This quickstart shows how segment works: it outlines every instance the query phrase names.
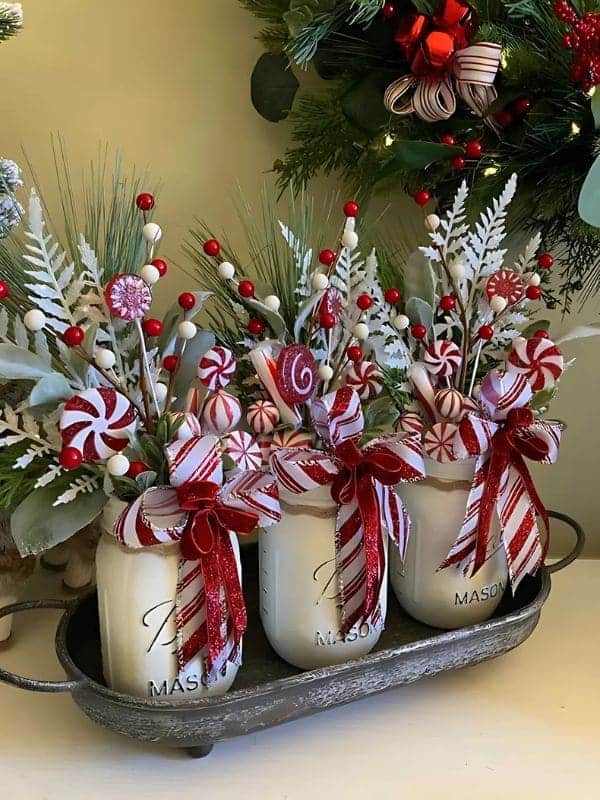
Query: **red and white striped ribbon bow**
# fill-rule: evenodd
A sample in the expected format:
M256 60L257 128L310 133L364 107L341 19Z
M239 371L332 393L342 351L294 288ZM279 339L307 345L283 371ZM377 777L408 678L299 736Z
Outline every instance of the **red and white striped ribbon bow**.
M246 612L232 539L235 533L248 534L258 526L268 526L281 520L277 485L272 475L261 471L242 471L223 484L223 475L221 446L217 437L208 435L174 442L166 447L171 485L149 488L123 511L116 524L115 535L123 545L135 549L179 542L181 554L176 599L177 657L180 670L200 653L204 661L208 681L229 662L240 663L240 641L247 625Z
M322 486L331 485L331 495L338 505L336 528L336 570L341 599L342 631L347 633L356 623L368 620L378 610L378 600L385 570L385 549L382 531L384 526L404 558L410 530L410 519L400 499L392 488L396 483L423 479L425 474L420 435L401 433L381 437L360 448L358 444L364 428L360 399L353 389L344 387L314 402L312 411L316 429L330 448L326 451L294 448L281 448L271 455L271 467L281 486L293 494L302 494Z
M469 494L464 522L458 536L441 568L458 564L466 574L474 575L490 556L491 542L490 531L493 514L497 513L500 522L502 541L506 553L512 587L516 589L523 577L528 574L534 575L543 562L547 550L549 529L547 512L538 495L524 458L546 464L554 463L557 459L562 428L558 423L536 421L529 408L513 408L507 413L506 420L494 421L470 414L461 421L455 443L455 452L459 458L477 457L473 482ZM538 515L543 522L544 530L541 535L538 525Z

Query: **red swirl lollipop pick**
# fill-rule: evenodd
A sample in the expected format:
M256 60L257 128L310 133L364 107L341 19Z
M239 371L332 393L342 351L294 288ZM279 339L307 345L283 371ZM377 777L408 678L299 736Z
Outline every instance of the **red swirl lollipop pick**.
M152 302L152 295L148 286L140 276L129 274L119 274L112 279L105 288L105 300L110 311L114 316L127 321L141 320L150 309Z
M287 345L282 349L277 359L276 374L277 388L285 403L292 405L308 401L312 396L316 387L318 371L317 364L311 352L306 346L298 344Z
M525 290L525 286L521 277L513 271L506 269L502 269L489 277L486 283L486 293L489 299L495 296L503 297L509 305L514 305L524 298Z
M506 368L508 372L521 374L526 377L535 392L548 388L552 388L564 370L564 360L561 351L551 340L540 337L534 337L526 340L515 342L507 360Z

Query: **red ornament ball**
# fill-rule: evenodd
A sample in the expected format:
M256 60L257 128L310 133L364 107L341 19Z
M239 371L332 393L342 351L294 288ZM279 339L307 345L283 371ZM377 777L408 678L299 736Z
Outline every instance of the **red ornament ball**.
M212 257L215 257L219 255L221 249L220 244L216 239L209 239L204 243L203 248L205 254Z
M494 330L492 326L488 325L482 325L478 331L478 335L480 339L485 340L491 340L494 334Z
M252 298L255 293L255 286L251 281L247 280L241 280L238 286L238 291L241 297L248 298Z
M358 362L362 360L363 356L362 349L358 346L354 345L347 348L346 354L349 360L353 362Z
M167 355L163 360L162 365L164 369L170 373L172 373L176 371L179 365L179 357L175 355Z
M346 217L358 217L360 210L360 205L355 201L351 200L346 202L343 207L343 212Z
M543 269L550 269L554 263L554 259L551 253L542 253L538 258L538 266Z
M161 277L161 278L165 276L168 270L168 265L163 259L157 258L150 262L158 271Z
M547 331L542 329L535 331L533 338L538 338L549 339L549 335Z
M466 162L464 156L457 155L452 159L451 163L453 168L457 170L465 169Z
M334 251L329 249L325 249L320 252L319 257L319 262L326 266L330 266L334 263L336 259L336 255Z
M373 303L373 298L368 294L364 293L364 294L359 295L356 301L357 306L360 310L365 311L372 307Z
M58 457L60 465L66 470L68 471L76 469L83 463L83 454L76 448L67 446L62 449Z
M330 312L324 311L319 315L319 323L321 328L327 329L331 329L335 326L336 322L336 318L334 314Z
M393 305L399 303L402 298L401 292L396 288L390 288L385 291L384 297L386 302Z
M426 205L431 199L431 195L429 191L423 188L415 193L413 198L416 204L422 207Z
M504 109L497 112L495 116L495 120L500 127L505 128L509 127L514 121L513 116L508 110Z
M411 327L411 334L415 339L422 340L426 337L427 331L426 327L421 324L416 324Z
M529 285L526 289L526 297L531 300L539 300L542 294L541 290L539 286Z
M263 334L265 330L265 324L259 319L251 318L247 325L247 329L252 335L259 336Z
M143 461L132 461L126 474L127 477L134 479L140 474L149 470L148 465L143 462Z
M519 116L523 116L527 114L530 110L532 104L530 99L526 97L518 98L513 104L514 113Z
M185 292L180 294L178 298L178 303L181 308L188 311L194 308L196 304L196 300L194 295L190 292Z
M79 345L83 342L85 334L83 329L78 326L71 326L64 331L62 335L63 341L70 347L74 347Z
M2 300L8 297L10 292L8 283L4 281L0 281L0 300Z
M454 310L456 306L456 298L452 295L446 295L441 297L440 302L440 308L444 311L448 312Z
M467 142L465 146L465 153L468 158L473 159L479 159L483 154L483 148L481 142L478 140L472 140Z
M455 137L451 134L444 134L440 136L440 142L447 145L454 146L456 145L456 141Z
M163 324L160 320L153 318L149 318L142 323L143 330L146 335L153 338L161 335L163 331Z
M393 17L396 11L394 4L390 2L386 2L383 6L381 12L384 19L389 19Z
M155 203L154 196L150 193L145 192L139 194L136 198L136 204L137 208L141 211L149 211L154 207Z

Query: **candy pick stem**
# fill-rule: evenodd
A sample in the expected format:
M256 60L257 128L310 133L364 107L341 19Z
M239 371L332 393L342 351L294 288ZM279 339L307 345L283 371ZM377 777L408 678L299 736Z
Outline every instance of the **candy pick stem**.
M140 346L140 351L142 364L140 366L140 375L141 379L145 369L152 398L157 415L160 415L160 409L156 394L151 372L149 362L143 331L140 320L136 318L136 326L138 331ZM142 381L142 387L143 387L146 381ZM147 408L146 399L145 400L146 409ZM144 393L144 388L142 388L143 393ZM152 415L148 414L149 418Z
M473 369L469 389L468 396L471 397L473 392L478 367L483 346L483 340L480 339L477 346L477 350L473 365Z

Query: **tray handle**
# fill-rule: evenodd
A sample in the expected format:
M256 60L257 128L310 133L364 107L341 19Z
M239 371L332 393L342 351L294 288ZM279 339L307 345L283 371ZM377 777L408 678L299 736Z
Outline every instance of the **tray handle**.
M560 571L576 560L581 553L585 542L585 535L583 530L577 522L569 516L559 512L548 510L549 517L560 520L568 525L573 531L576 537L576 542L572 550L565 556L559 560L546 566L547 572L554 573Z
M71 692L83 683L84 679L76 680L50 681L33 679L18 675L0 667L0 681L28 691L51 693L62 692ZM61 609L66 610L72 607L77 601L58 599L43 599L41 600L24 601L0 608L0 618L24 611L40 609Z

